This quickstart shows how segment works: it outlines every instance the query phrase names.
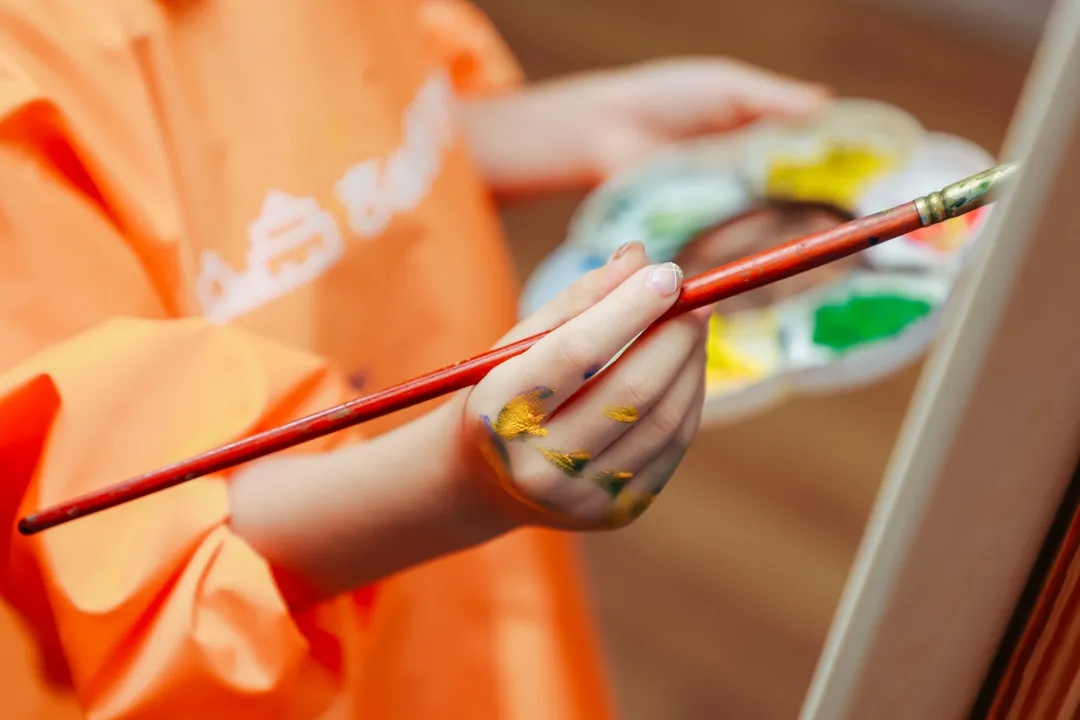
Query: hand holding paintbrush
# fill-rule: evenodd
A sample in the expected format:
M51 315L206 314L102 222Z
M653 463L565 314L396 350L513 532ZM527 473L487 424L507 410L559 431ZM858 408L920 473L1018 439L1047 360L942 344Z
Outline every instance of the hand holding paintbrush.
M128 481L23 519L18 527L26 535L115 506L210 473L214 473L336 431L475 384L495 368L535 346L545 337L543 332L390 389L368 396ZM831 262L884 241L974 210L993 200L994 193L1015 168L1003 165L949 186L943 190L889 210L802 238L706 273L683 284L680 293L657 321L666 321L693 310ZM537 413L546 416L552 409L543 405L554 396L546 393L560 389L545 386L532 390L533 395L515 396L500 412L490 408L486 423L493 437L501 439L493 448L504 446L502 434L538 438ZM548 448L552 452L569 455L560 460L572 474L583 458L572 456L573 448ZM505 462L507 458L499 451L491 459ZM542 498L531 498L529 505L539 505ZM532 417L532 426L521 419Z
M635 242L516 328L505 341L550 330L527 351L506 361L449 403L384 436L332 452L275 457L240 470L228 483L233 529L281 569L303 579L284 583L287 592L299 584L308 597L322 598L527 525L567 529L596 529L622 526L641 514L669 480L696 431L703 406L707 309L653 325L678 299L683 277L674 264L648 265L643 247ZM616 363L602 368L633 341Z

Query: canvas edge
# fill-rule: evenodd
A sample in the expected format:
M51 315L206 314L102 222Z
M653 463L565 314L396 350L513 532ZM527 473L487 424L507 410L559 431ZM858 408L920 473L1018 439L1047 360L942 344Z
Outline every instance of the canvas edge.
M971 266L943 323L936 348L926 366L907 415L801 713L802 720L882 720L930 717L940 720L963 717L973 702L1075 461L1079 406L1054 405L1065 417L1035 418L1044 428L1040 442L1009 449L1012 462L1032 469L1023 497L1011 496L1009 507L993 507L1002 499L986 496L985 455L969 437L976 430L991 437L1030 435L1032 419L1014 407L988 420L984 408L1016 401L1003 374L1028 363L1026 407L1037 407L1077 381L1080 370L1069 355L994 362L986 353L998 352L1023 317L1007 311L1043 288L1030 270L1051 263L1070 263L1080 269L1080 243L1050 243L1046 234L1080 226L1080 202L1063 197L1061 179L1073 169L1064 157L1066 145L1080 151L1080 136L1075 126L1080 84L1080 0L1061 0L1054 10L1009 135L1006 156L1026 161L1013 192L1003 199L987 230L986 252ZM1080 325L1080 280L1058 293L1072 302L1043 310L1052 317L1040 317L1041 333L1052 333L1062 324ZM993 572L978 572L987 563L985 548L996 548ZM1080 152L1067 160L1080 164Z

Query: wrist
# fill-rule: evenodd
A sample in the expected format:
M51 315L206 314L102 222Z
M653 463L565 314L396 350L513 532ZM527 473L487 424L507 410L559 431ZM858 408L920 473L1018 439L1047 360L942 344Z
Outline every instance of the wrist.
M290 577L309 588L307 595L316 600L366 585L413 566L483 543L514 527L465 476L456 460L453 425L444 410L438 410L381 437L331 452L270 458L237 474L230 486L231 523L234 530L264 556L279 577Z

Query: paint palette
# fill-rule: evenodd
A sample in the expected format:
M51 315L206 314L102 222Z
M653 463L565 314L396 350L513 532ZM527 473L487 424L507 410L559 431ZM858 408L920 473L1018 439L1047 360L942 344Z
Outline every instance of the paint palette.
M927 132L913 117L895 107L868 100L845 99L812 122L798 125L760 124L742 132L674 146L638 169L612 177L588 197L573 218L567 241L542 263L527 285L520 310L530 314L590 269L602 266L613 251L629 239L642 240L652 261L677 261L690 276L800 236L903 203L995 164L992 155L960 137ZM939 311L948 298L959 267L984 225L989 208L885 243L856 256L719 303L711 319L708 352L706 420L715 422L759 411L793 393L831 392L875 381L914 361L931 341Z

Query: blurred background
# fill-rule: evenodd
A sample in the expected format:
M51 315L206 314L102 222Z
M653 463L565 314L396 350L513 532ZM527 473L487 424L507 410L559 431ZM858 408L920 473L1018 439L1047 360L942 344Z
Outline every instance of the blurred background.
M790 720L796 718L920 367L915 366L871 387L825 398L795 400L752 420L703 432L661 501L630 530L585 539L589 576L621 710L627 720L702 718ZM758 0L751 2L688 0L477 0L516 51L531 79L669 55L709 53L731 56L776 71L832 85L839 95L880 99L911 112L929 129L963 136L998 153L1051 0ZM580 196L567 195L505 209L504 218L523 278L565 237L567 222Z
M871 387L823 398L793 400L756 418L703 432L661 500L631 529L585 538L587 569L619 704L625 720L795 720L920 368L915 366ZM771 70L831 85L840 96L882 99L914 114L927 128L957 134L998 152L1052 0L493 0L476 0L511 44L532 80L670 55L715 54L731 56ZM579 196L568 194L505 208L504 218L522 278L562 241ZM31 710L5 706L2 717L31 718ZM6 668L31 668L30 657L11 657ZM4 610L0 624L14 622Z

